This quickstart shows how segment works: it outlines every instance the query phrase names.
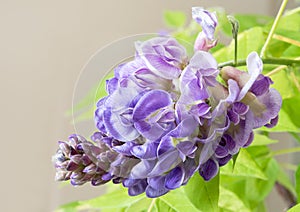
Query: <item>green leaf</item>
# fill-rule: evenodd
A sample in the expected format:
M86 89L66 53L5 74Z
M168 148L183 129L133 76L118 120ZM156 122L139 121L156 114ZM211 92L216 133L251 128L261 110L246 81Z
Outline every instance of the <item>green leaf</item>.
M266 176L265 175L262 171L261 169L255 161L247 151L246 149L242 148L241 148L236 160L236 162L233 171L233 175L242 176L252 177L261 179L266 180L267 180Z
M209 181L204 181L204 180L197 172L189 181L185 187L184 185L184 190L186 195L196 208L202 211L216 211L218 210L219 188L219 175Z
M137 201L128 207L126 208L125 212L138 212L136 211L140 212L144 211L146 212L148 209L152 201L152 199L145 197Z
M286 70L282 70L277 73L273 75L272 74L272 79L274 82L275 83L271 86L274 88L280 93L283 99L285 99L293 97L295 95L293 83L288 74Z
M189 198L185 194L183 189L176 189L167 194L160 197L159 196L159 200L169 207L172 211L179 212L187 212L185 211L194 212L199 212L200 210L195 207L191 202ZM160 211L167 211L162 208L161 208L157 206L159 212ZM205 202L201 200L201 204L205 204Z
M239 21L240 25L240 32L242 32L249 29L253 27L260 26L264 26L268 23L270 23L273 19L272 17L263 15L259 15L245 14L237 14L233 16Z
M300 26L299 22L300 18L300 13L299 8L297 8L285 14L280 20L275 31L276 34L278 31L287 30L292 30L298 32L300 31Z
M278 140L275 140L271 139L268 137L267 136L255 133L253 142L251 143L251 147L255 146L259 146L273 144L278 142Z
M77 207L81 205L79 201L75 201L77 202L73 202L66 204L65 204L61 206L56 210L54 211L57 212L73 212Z
M300 204L298 204L288 210L287 212L299 212L300 210Z
M278 170L279 170L278 165L275 159L270 159L268 164L267 165L264 169L264 174L268 180L252 179L247 180L246 183L246 189L247 199L249 199L252 203L256 207L258 203L264 200L268 195L271 191L274 186L275 182L277 178Z
M300 200L300 165L299 165L295 173L296 188L295 186L295 188L297 196L297 201L299 204Z
M282 106L283 110L288 114L290 119L292 122L296 127L300 128L300 118L299 120L300 114L299 106L300 104L300 94L297 94L299 95L292 97L294 98L285 99ZM299 129L297 130L300 131Z
M267 212L264 202L263 200L262 202L260 202L257 206L257 207L252 209L252 212Z
M125 188L121 188L118 190L116 190L112 192L101 196L90 200L84 201L84 205L85 204L93 208L99 208L103 209L108 208L120 208L129 207L139 201L144 198L146 198L144 194L137 196L132 197L127 194L127 190Z
M248 54L252 52L253 51L259 52L262 47L264 41L264 37L263 30L261 27L254 27L250 29L243 32L238 35L238 54L237 58L239 59L243 59L247 58ZM231 60L233 60L234 56L234 42L232 41L229 46L228 46L217 51L213 54L219 63L224 62Z
M186 16L183 12L179 11L165 11L164 14L164 20L167 26L174 28L184 27L183 26L185 25L186 21Z
M283 52L282 57L289 58L295 58L299 57L300 53L300 47L292 45L291 45Z
M222 209L226 209L230 211L238 211L249 212L251 211L237 195L233 192L221 186L220 187L220 196L218 204L218 206L222 208Z
M291 117L290 117L289 113L291 113L292 117L293 115L289 109L285 110L286 109L281 109L279 112L279 119L278 124L273 128L269 128L263 127L260 129L265 131L272 132L299 132L300 130L293 122ZM295 118L297 117L296 115Z

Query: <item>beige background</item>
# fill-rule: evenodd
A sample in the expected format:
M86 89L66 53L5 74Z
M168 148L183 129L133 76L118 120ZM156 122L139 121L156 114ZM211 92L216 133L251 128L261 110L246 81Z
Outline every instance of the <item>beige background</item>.
M176 10L181 10L190 15L190 6L221 6L230 12L237 13L246 12L264 14L274 14L280 4L280 0L254 0L250 1L242 0L200 0L196 1L180 0L116 0L110 1L94 0L0 0L0 90L1 102L0 106L1 134L1 173L0 177L1 189L0 211L24 211L28 212L51 211L60 204L73 200L90 198L101 193L102 188L92 188L88 185L81 188L75 188L68 186L61 188L59 184L54 182L54 170L51 163L51 156L55 153L57 140L64 139L74 131L70 118L64 116L65 111L71 107L74 86L81 69L96 50L117 39L137 33L156 32L164 27L162 19L162 14L165 9ZM99 72L100 77L104 72Z

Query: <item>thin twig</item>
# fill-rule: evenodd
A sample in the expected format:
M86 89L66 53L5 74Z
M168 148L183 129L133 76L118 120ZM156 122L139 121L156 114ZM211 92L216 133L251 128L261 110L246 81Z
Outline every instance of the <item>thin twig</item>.
M291 72L290 74L295 85L299 92L300 92L300 86L299 81L298 81L294 72Z
M263 47L262 48L260 55L261 58L265 56L265 52L272 38L276 28L283 13L288 2L288 0L283 0L279 10L273 24L271 29L268 35L266 42L265 42Z
M266 74L265 75L265 76L269 76L273 75L286 68L288 67L286 65L282 65L280 66L279 66L274 69Z
M285 201L288 205L288 208L290 208L294 206L295 204L296 206L296 197L285 187L277 181L275 184L276 189L279 194Z
M152 199L151 203L147 211L147 212L151 212L155 204L156 198Z

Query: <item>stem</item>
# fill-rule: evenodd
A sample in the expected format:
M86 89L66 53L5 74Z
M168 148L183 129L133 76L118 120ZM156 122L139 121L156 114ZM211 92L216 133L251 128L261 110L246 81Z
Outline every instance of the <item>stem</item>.
M294 147L296 148L291 148L279 150L271 152L271 156L277 156L286 154L300 152L300 147Z
M279 163L283 168L288 170L295 171L297 170L298 166L297 166L293 164L287 163Z
M264 58L266 59L262 59L263 63L264 64L281 65L300 65L300 60L288 59L269 58ZM236 64L235 63L234 61L229 61L222 63L221 62L218 66L218 68L223 68L225 66L234 66L232 67L245 66L246 64L246 60L238 60Z
M288 0L283 0L279 10L273 24L271 29L269 33L266 41L263 47L262 48L260 55L261 58L265 56L265 52L272 38L276 28L282 15L283 11L284 11L286 6L288 2Z
M291 72L290 74L295 85L299 92L300 92L300 85L298 81L294 72Z
M279 194L285 201L288 205L289 208L294 207L292 206L296 205L296 197L285 187L277 181L276 181L275 185L276 189Z
M227 16L228 19L232 26L232 34L234 41L234 63L237 64L237 60L238 44L238 35L239 27L239 23L234 17L229 15L230 16Z
M151 212L155 204L156 198L153 198L149 207L147 211L147 212Z
M265 75L265 76L269 76L273 75L282 70L288 67L286 65L282 65L280 66L279 66L266 74Z

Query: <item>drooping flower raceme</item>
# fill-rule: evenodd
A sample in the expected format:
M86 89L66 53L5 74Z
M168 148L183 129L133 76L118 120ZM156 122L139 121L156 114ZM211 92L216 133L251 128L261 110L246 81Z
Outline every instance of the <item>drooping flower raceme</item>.
M115 76L107 81L106 88L108 95L98 101L95 113L95 121L98 131L91 138L93 142L88 141L79 135L72 135L67 142L59 142L59 149L54 157L55 166L57 170L56 180L71 180L72 185L80 185L90 181L93 185L99 185L111 181L115 183L121 183L128 188L128 193L133 196L145 192L148 197L157 197L188 183L189 179L197 172L206 180L210 180L218 173L219 167L225 165L240 149L249 146L253 139L253 130L262 126L271 127L276 125L281 104L281 98L278 92L270 87L272 80L262 74L263 64L257 53L253 52L247 57L247 72L239 70L233 67L225 67L219 70L217 60L207 51L216 44L211 45L214 39L214 31L217 24L216 15L200 8L193 8L193 18L202 26L204 43L195 45L195 53L189 60L184 47L171 37L158 37L136 43L136 55L134 60L118 66L115 70ZM222 78L222 82L216 79L218 75Z

